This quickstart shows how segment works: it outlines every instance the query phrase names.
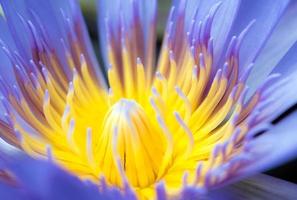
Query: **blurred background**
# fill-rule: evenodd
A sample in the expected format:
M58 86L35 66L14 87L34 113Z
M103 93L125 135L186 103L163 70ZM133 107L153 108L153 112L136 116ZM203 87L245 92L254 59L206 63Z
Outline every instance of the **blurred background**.
M81 8L82 8L85 19L93 44L95 50L99 60L100 60L99 51L99 46L97 24L97 16L96 11L95 0L80 0L81 4ZM266 174L282 179L292 182L297 183L297 175L296 171L297 165L297 158L292 161L274 169L265 172ZM157 41L157 47L160 47L162 40L162 36L165 24L166 24L167 16L170 5L171 0L159 0L158 5L158 23L157 32L158 36ZM297 110L297 104L290 109L273 122L276 123L291 113ZM277 147L280 148L282 147Z

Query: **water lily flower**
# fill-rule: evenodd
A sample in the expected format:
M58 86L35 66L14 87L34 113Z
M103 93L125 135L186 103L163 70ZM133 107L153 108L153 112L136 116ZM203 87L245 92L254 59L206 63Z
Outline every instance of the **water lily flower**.
M98 0L98 21L103 64L98 66L78 3L74 0L65 1L53 0L1 0L0 39L1 75L0 138L16 152L11 154L4 149L0 155L0 194L8 199L156 199L163 200L172 198L183 199L196 199L215 189L255 173L271 168L297 155L296 113L292 113L281 120L279 116L297 102L296 88L297 80L296 39L296 3L285 0L242 1L238 0L175 0L170 11L161 49L156 59L157 0Z

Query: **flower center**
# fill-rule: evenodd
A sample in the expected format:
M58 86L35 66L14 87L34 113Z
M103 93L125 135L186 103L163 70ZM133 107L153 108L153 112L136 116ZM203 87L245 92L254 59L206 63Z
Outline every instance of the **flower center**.
M164 149L166 145L163 135L157 130L151 122L145 111L136 101L122 98L110 108L105 117L102 130L102 134L100 140L98 154L104 154L101 165L102 171L108 181L113 184L121 184L122 180L120 174L115 173L124 170L126 176L131 184L136 187L144 187L154 183L158 175L159 170L163 155Z
M124 188L126 183L132 186L141 199L153 199L155 185L160 181L164 181L169 194L173 194L188 184L201 187L208 187L219 184L236 173L239 168L244 162L244 157L239 157L245 150L249 131L265 122L268 112L260 113L271 99L265 100L269 95L262 95L266 87L260 88L246 101L246 82L253 64L243 71L239 63L239 49L247 28L237 37L232 37L226 53L224 63L219 62L223 57L215 58L214 40L211 36L211 26L218 3L212 9L203 21L193 21L191 31L186 33L180 29L184 22L184 17L171 17L165 32L165 39L156 68L153 63L153 41L147 41L146 45L137 44L136 32L130 35L130 27L122 27L125 23L118 25L115 32L108 32L107 52L109 67L107 74L109 88L94 74L96 67L85 51L86 47L79 42L84 41L82 33L68 38L71 49L61 41L65 51L62 59L47 47L48 41L43 41L43 35L35 41L32 53L35 57L28 62L17 53L11 51L4 46L13 64L18 86L11 86L0 79L1 103L5 109L5 121L0 120L0 136L10 143L20 148L32 156L48 158L83 179L90 179L99 185L104 186L98 180L100 175L104 176L108 184ZM144 46L148 51L137 51L136 46ZM35 52L35 47L39 48L45 51ZM35 33L34 28L31 38L35 38ZM121 33L115 35L120 27ZM41 26L35 30L43 30ZM133 24L132 31L136 30ZM266 84L271 83L271 78ZM33 29L29 25L28 30Z

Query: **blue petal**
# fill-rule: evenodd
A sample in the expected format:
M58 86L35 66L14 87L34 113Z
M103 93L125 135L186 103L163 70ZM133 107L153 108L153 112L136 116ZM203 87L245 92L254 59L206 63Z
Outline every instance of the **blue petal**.
M290 74L295 72L297 69L297 43L296 41L293 45L283 57L276 66L273 70L272 73L279 73L283 75L285 77L289 76Z
M215 64L219 64L218 63L221 57L224 52L226 43L227 43L227 39L234 21L236 18L238 9L240 4L240 0L228 0L224 1L216 0L203 0L199 1L195 0L188 0L187 2L185 14L185 25L186 31L188 31L193 19L197 22L204 20L207 14L209 14L210 9L217 4L220 4L219 8L217 12L214 17L212 26L211 35L214 41L214 52ZM180 5L182 1L175 0L173 4L176 8Z
M15 79L13 75L13 71L11 65L11 63L8 57L3 50L1 44L0 54L0 58L1 62L0 67L0 75L1 77L5 77L8 82L11 83L15 83ZM15 46L12 38L10 34L5 20L3 16L0 16L0 30L1 28L0 35L0 39L6 43L14 49L15 49Z
M7 169L16 179L18 186L18 188L11 186L0 180L0 194L11 196L11 199L18 199L11 195L18 195L27 194L26 198L21 198L30 200L34 199L51 200L79 200L83 199L92 200L132 200L136 198L134 195L123 194L119 189L111 188L99 190L99 186L87 181L83 181L59 168L54 163L47 161L36 160L23 155L18 157L8 157L5 162ZM4 189L8 188L8 190Z
M43 20L43 19L47 20L42 22L49 32L49 35L52 35L53 44L60 44L61 37L66 41L69 36L69 32L74 31L77 36L85 58L88 62L89 66L96 74L103 87L105 84L102 72L100 69L89 35L87 28L82 15L81 9L79 5L79 1L77 0L62 1L58 0L44 0L40 1L30 0L26 2L28 8L38 12L38 16ZM73 30L69 30L69 28L65 23L68 19L71 21ZM63 47L59 46L55 49L62 52L60 53L65 53ZM48 13L44 12L48 7ZM52 24L52 27L48 26Z
M278 117L281 114L294 105L297 101L296 89L297 81L297 71L295 70L296 71L289 74L285 77L280 77L280 79L275 81L269 90L267 99L271 100L271 103L261 110L261 115L263 116L265 115L267 119L271 121Z
M2 182L0 182L0 193L1 199L10 200L21 200L19 199L25 200L29 200L29 198L24 194L22 194L22 190L21 192L19 188L16 188Z
M238 173L246 176L258 172L270 169L290 160L297 156L297 136L296 132L297 126L296 119L297 121L297 111L286 118L270 130L264 134L256 138L251 142L247 148L250 156L252 160L249 164L245 165Z
M0 2L4 15L6 23L4 26L7 26L7 28L3 30L8 30L7 36L9 34L10 36L13 40L14 45L8 47L12 49L13 50L17 50L25 59L29 59L29 53L28 49L30 48L30 43L29 39L28 30L23 26L23 22L20 16L24 16L24 18L28 18L28 13L26 9L25 1L24 0L16 1L9 2L4 0L1 0ZM7 44L6 38L1 38L5 44L6 45L12 45L12 43L11 42Z
M42 0L38 1L30 0L14 0L12 1L0 0L1 6L2 6L5 18L0 25L4 32L0 36L4 44L4 46L12 52L16 51L24 61L29 65L29 61L33 56L33 51L36 50L36 46L41 48L39 50L45 46L55 52L63 66L67 64L67 59L65 53L65 48L70 48L72 42L69 38L69 35L73 34L79 44L83 54L87 62L102 82L102 75L93 50L90 41L81 12L78 2L75 0L68 1L48 0ZM70 77L72 72L68 72ZM65 43L61 42L62 39ZM2 65L1 68L5 68Z
M246 137L247 143L243 147L243 151L238 154L231 160L223 166L219 167L217 170L218 173L226 172L227 168L229 171L226 179L220 183L211 188L212 189L220 188L229 184L233 183L257 173L265 171L280 165L288 161L297 157L297 136L296 132L297 126L296 119L297 121L297 111L288 117L284 119L279 123L275 125L269 130L262 134L258 136Z
M240 62L241 66L247 66L255 60L263 46L272 32L283 13L289 2L289 0L276 1L274 0L260 0L256 1L242 1L238 12L239 14L235 20L233 29L231 33L237 36L254 18L256 21L244 40L240 52Z
M116 46L116 49L120 51L122 42L121 30L125 29L127 35L131 35L133 23L139 20L141 28L137 27L137 30L140 34L141 40L132 37L130 43L141 43L142 48L136 52L136 56L140 57L145 65L145 60L150 59L150 63L154 58L153 53L147 51L154 51L155 43L156 12L157 8L157 0L146 0L142 1L136 0L123 0L125 1L117 0L113 1L105 0L97 0L98 18L98 25L100 38L100 42L101 52L103 56L104 61L106 68L111 64L108 60L108 46L112 40ZM144 55L141 55L140 51L144 51Z
M223 1L223 2L214 19L212 32L212 36L214 39L214 48L215 64L218 64L219 60L223 55L221 55L225 53L225 46L227 43L228 36L230 33L231 28L236 18L238 11L240 3L240 1L236 0L226 0L228 1Z
M292 2L289 6L284 15L281 19L279 24L278 24L264 48L260 54L254 65L255 66L252 72L248 83L251 88L256 88L259 83L272 71L275 73L280 73L284 76L289 72L295 69L294 64L296 64L295 59L297 51L295 42L297 41L297 31L295 31L297 27L297 21L295 20L297 16L297 2Z
M9 169L17 179L26 192L37 199L49 200L54 199L60 200L73 199L101 199L98 190L93 187L90 187L80 181L75 177L67 173L50 163L41 161L34 160L28 157L15 160L9 164Z
M205 199L211 199L213 200L218 199L222 200L239 199L295 199L297 195L297 184L292 183L263 174L260 174L253 177L235 183L231 185L226 186L219 189L210 191Z

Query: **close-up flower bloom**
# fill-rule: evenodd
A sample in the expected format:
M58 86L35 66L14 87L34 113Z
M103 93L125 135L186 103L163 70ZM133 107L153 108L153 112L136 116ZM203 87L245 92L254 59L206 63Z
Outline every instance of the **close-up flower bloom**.
M0 137L3 141L0 150L0 195L8 199L156 199L198 199L224 186L281 164L297 156L297 116L295 111L282 115L297 102L297 45L297 3L287 0L173 0L167 24L164 28L163 41L157 56L157 21L158 2L154 0L97 0L100 47L100 67L94 52L78 2L74 0L0 0L1 8L0 31L0 100Z

